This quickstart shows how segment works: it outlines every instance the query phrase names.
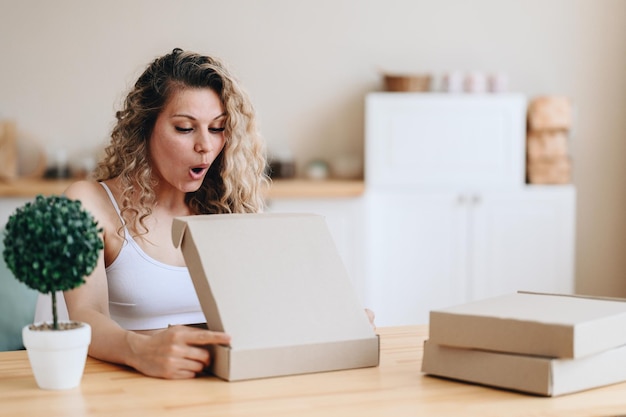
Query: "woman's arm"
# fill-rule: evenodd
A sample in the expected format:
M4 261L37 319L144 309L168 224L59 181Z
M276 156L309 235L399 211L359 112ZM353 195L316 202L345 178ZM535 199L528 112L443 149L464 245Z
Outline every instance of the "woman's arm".
M65 193L68 198L81 200L84 208L90 211L100 226L104 229L103 238L105 248L100 255L96 268L90 276L86 278L86 283L73 290L64 293L70 319L88 323L92 329L92 338L89 350L90 356L106 361L130 366L147 375L173 379L193 377L210 363L209 351L202 346L210 344L229 344L230 337L222 333L183 326L175 326L148 334L144 334L125 330L109 317L107 279L105 269L105 257L110 256L116 257L122 242L117 235L117 215L100 185L92 182L81 181L70 186Z

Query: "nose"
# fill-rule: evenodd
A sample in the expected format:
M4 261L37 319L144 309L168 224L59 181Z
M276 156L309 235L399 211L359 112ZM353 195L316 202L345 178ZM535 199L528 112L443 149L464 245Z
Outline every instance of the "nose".
M205 134L200 134L196 139L194 146L195 153L196 152L201 153L205 153L210 152L211 148L211 139L209 134L207 133L203 133Z

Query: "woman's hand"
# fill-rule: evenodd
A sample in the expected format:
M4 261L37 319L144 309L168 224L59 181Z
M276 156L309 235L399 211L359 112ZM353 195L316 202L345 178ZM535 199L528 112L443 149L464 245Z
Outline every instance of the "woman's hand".
M128 342L133 352L133 359L130 359L128 364L140 372L149 376L171 379L178 379L193 378L210 364L211 358L206 346L213 344L219 344L226 345L230 343L230 336L224 333L183 326L173 326L149 335L130 332Z
M370 322L370 323L374 329L376 329L375 322L375 315L373 311L367 308L365 308L366 315L367 315Z

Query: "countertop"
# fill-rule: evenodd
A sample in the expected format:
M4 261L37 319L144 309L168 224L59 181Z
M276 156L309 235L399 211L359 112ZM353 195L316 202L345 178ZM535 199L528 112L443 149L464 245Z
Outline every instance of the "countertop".
M380 339L380 365L375 367L233 382L226 382L210 376L175 381L146 377L128 368L88 358L80 387L63 391L48 391L37 388L25 351L0 352L0 402L3 415L62 417L73 416L148 416L293 417L333 417L356 416L362 417L477 416L539 417L574 416L578 417L623 415L626 410L625 383L617 384L553 398L535 396L427 376L421 372L424 339L428 338L428 326L377 328Z
M268 199L281 198L336 198L357 197L364 193L365 187L363 180L319 180L292 179L288 180L273 180L268 193ZM10 181L0 181L0 198L7 198L11 197L28 198L38 195L62 194L65 189L76 179L60 180L28 179L24 178Z

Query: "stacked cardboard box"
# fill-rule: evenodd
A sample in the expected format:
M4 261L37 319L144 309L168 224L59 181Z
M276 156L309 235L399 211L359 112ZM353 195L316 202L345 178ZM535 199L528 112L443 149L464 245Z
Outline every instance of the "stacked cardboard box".
M527 170L528 182L534 184L562 184L571 182L571 163L568 146L572 123L572 107L569 99L564 97L542 96L530 101L528 109L527 156Z
M557 396L615 383L626 381L626 302L622 300L563 295L528 293L519 292L430 312L430 338L425 342L422 371L427 374L545 396Z

